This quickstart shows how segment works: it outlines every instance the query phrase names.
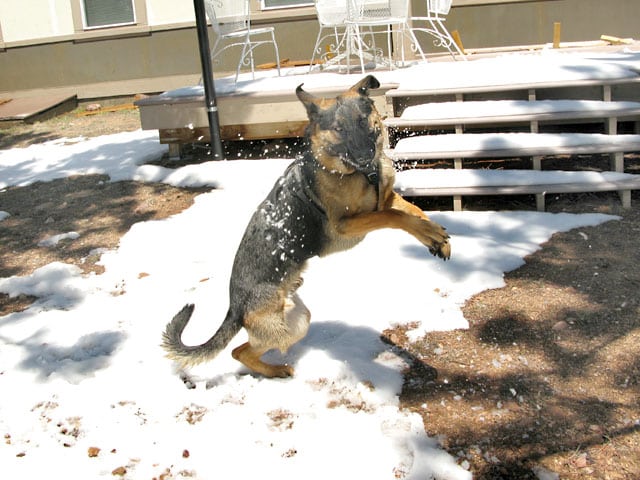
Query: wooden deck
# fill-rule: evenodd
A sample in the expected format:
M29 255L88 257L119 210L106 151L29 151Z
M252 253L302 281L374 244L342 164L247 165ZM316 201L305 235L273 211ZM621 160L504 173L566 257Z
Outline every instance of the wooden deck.
M77 106L77 95L58 94L52 95L39 95L28 97L20 98L0 97L0 123L4 124L12 122L27 122L41 121L72 110Z
M582 100L640 100L640 77L632 68L624 68L624 61L617 65L609 64L601 71L588 72L589 65L569 65L567 69L560 65L548 72L540 72L540 56L524 62L518 54L514 59L514 72L496 76L487 74L482 64L492 58L462 62L431 62L406 69L373 71L382 84L381 88L372 92L379 110L384 117L399 118L406 107L426 102L484 100L497 99L538 100L563 98L574 98ZM361 78L362 74L311 73L304 66L296 69L283 69L283 77L277 77L274 71L260 72L260 77L255 80L240 80L236 91L229 79L216 80L217 100L222 136L223 140L284 138L302 135L306 122L306 113L295 96L295 87L304 82L306 90L321 96L336 96ZM209 141L208 127L203 88L197 85L170 91L138 101L143 129L159 130L162 143L174 144Z
M222 140L243 140L289 138L302 136L307 123L306 111L295 95L295 85L305 82L303 75L297 84L286 89L278 90L223 93L217 96L217 102ZM146 98L135 102L140 110L142 128L159 130L160 142L169 144L204 143L209 141L208 119L205 107L204 95L201 88L196 87L171 91L164 94ZM337 96L352 84L347 80L332 87L308 88L314 94L322 96ZM371 93L376 105L382 112L387 108L385 93L397 85L384 83L381 88Z
M560 56L548 65L544 56L516 56L507 71L499 71L501 59L489 64L472 61L416 65L406 70L374 72L383 86L370 93L384 118L387 156L404 165L404 171L398 174L397 191L410 196L452 196L454 209L462 209L462 196L498 194L535 194L537 209L544 210L544 197L546 193L618 191L624 208L631 206L630 191L640 189L640 175L625 173L624 154L640 150L640 55L628 55L619 61L570 60L577 63L564 65ZM338 95L360 79L363 75L301 74L290 73L278 79L270 78L244 84L238 91L223 91L217 98L223 140L295 137L301 136L307 123L305 110L295 95L295 87L304 82L305 89L318 96L331 97ZM170 144L174 154L179 153L181 143L208 141L208 129L202 89L191 87L138 101L143 128L159 129L161 142ZM545 156L585 154L605 153L611 156L611 172L580 172L580 165L569 166L568 171L545 171L542 160ZM510 170L479 174L464 169L464 158L531 158L530 169L514 175ZM452 163L446 172L431 170L414 175L406 172L406 165L424 160L440 160ZM632 126L636 134L617 134L622 121ZM563 133L539 132L549 127L562 129ZM442 175L449 176L451 181L441 184ZM585 124L591 124L587 133L583 132Z

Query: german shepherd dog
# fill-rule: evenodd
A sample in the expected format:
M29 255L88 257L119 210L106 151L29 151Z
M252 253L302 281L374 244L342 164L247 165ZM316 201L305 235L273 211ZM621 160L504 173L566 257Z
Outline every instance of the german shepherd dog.
M336 98L318 98L297 86L296 95L305 106L309 120L306 151L290 165L252 216L236 253L230 281L230 305L223 323L209 340L199 346L186 346L180 338L195 308L190 304L184 306L166 327L162 343L168 357L187 367L213 359L243 327L248 331L248 342L232 350L232 356L253 371L268 377L287 377L293 375L292 366L267 364L261 360L262 355L272 349L287 350L307 334L311 315L296 292L302 283L301 275L308 259L348 249L356 245L371 231L383 228L402 229L415 237L427 247L432 254L446 260L450 255L449 238L443 227L432 221L418 208L402 199L394 190L394 170L391 161L383 155L382 147L381 120L368 91L381 85L371 74Z

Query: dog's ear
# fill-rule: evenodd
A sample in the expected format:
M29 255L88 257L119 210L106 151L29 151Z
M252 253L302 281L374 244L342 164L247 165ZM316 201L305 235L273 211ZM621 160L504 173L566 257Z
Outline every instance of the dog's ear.
M350 88L351 92L356 92L362 95L368 95L370 89L374 89L380 87L379 81L372 75L368 75Z
M310 119L318 113L319 107L319 99L308 92L302 89L303 84L300 84L296 89L296 94L298 98L304 105L307 111L307 113Z

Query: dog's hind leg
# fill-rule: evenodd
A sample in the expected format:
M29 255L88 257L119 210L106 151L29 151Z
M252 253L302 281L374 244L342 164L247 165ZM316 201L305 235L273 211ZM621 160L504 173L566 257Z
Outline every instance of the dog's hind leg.
M271 349L279 349L284 353L294 344L303 338L308 331L310 319L310 312L296 293L290 293L276 310L264 310L247 315L244 324L249 336L249 341L233 350L232 356L250 369L267 377L287 377L293 375L294 369L288 365L273 365L265 363L261 359L262 355Z
M257 348L252 346L250 342L246 342L232 351L233 358L239 361L251 370L268 377L278 377L285 378L293 375L293 368L286 364L280 365L273 365L265 363L261 360L261 356L271 348Z

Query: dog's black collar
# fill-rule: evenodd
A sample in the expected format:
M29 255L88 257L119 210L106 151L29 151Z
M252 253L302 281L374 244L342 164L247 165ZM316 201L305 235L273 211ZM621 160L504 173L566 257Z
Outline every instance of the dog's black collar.
M305 181L299 170L311 167L312 166L318 169L324 169L325 167L321 165L313 155L301 155L296 158L296 163L298 167L296 170L296 174L300 183L303 187L303 191L306 197L324 214L327 214L322 207L317 196L310 186ZM357 169L355 170L364 175L370 185L374 186L376 191L376 196L379 197L380 192L378 164L373 171L366 173Z
M297 156L294 166L294 174L299 185L300 185L301 189L296 189L294 193L299 196L304 195L303 199L308 200L310 204L316 208L321 215L326 216L326 212L321 204L320 200L308 181L308 175L303 175L303 170L310 167L309 166L304 156ZM319 165L319 163L313 159L313 161Z
M377 169L376 170L365 175L369 183L377 187L379 184L379 175Z

